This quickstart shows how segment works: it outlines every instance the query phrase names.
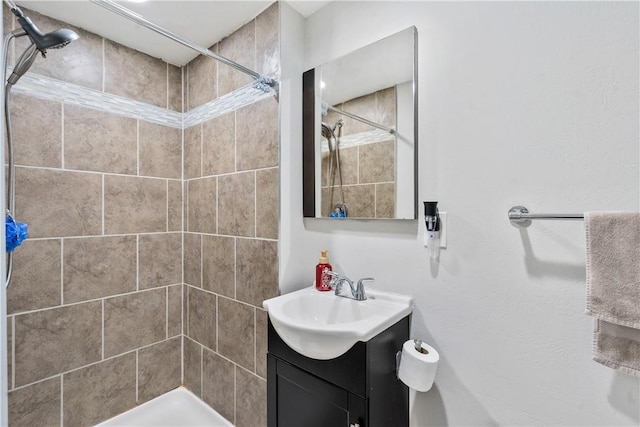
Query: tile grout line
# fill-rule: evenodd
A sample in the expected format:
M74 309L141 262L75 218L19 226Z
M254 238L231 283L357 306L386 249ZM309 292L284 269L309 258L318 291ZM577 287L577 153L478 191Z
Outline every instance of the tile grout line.
M204 346L199 343L198 343L200 347L200 396L202 399L204 392L203 388L204 372L204 365L203 361L204 357Z
M64 304L64 238L60 238L60 302L63 307Z
M60 373L60 427L64 427L64 375Z
M105 38L102 38L102 92L105 93L106 85L106 42Z
M216 297L216 341L215 350L217 354L219 347L218 343L219 341L219 311L220 313L219 306L219 299L217 294Z
M140 119L136 120L136 176L140 176Z
M101 307L102 307L101 311L102 321L101 320L102 326L102 332L102 337L101 360L104 361L105 359L105 298L101 299Z
M65 134L64 130L65 116L65 106L64 102L61 102L61 156L61 165L63 170L65 167Z
M105 208L106 204L105 201L106 197L105 174L101 174L102 192L102 196L101 200L102 204L101 209L102 218L101 219L101 227L102 225L101 233L104 237L105 233Z
M167 286L166 289L166 302L165 300L166 305L165 310L166 308L165 315L165 339L169 340L169 290L169 286Z
M136 358L135 362L136 368L135 366L136 378L136 385L135 400L137 404L139 401L139 351L137 348L135 351L135 358Z
M139 268L139 241L140 235L136 233L136 291L140 291L140 287Z
M12 366L11 385L11 389L15 389L16 364L15 349L15 339L16 335L15 330L16 328L15 323L16 323L15 319L15 315L11 315L11 320L12 335L11 350Z

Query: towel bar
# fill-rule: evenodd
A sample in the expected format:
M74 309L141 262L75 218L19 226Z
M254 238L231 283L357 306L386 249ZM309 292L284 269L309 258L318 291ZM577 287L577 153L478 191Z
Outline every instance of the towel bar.
M513 206L508 212L508 217L511 222L517 224L524 224L531 220L536 219L561 220L575 220L584 219L584 214L580 213L570 214L550 214L544 213L534 214L530 213L526 207L522 206Z

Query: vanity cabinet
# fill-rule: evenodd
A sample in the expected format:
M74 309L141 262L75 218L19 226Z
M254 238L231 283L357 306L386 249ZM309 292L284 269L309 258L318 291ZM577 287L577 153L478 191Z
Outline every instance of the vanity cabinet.
M408 388L396 377L396 353L401 350L404 342L409 339L409 315L366 342L358 342L342 356L328 360L317 360L301 355L287 345L279 336L269 320L268 328L267 393L268 427L392 427L408 426L408 407L409 397Z

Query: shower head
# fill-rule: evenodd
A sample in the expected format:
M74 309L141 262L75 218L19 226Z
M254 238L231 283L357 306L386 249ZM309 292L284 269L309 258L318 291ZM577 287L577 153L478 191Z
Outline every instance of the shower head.
M78 34L71 30L67 29L59 29L46 34L39 30L35 24L17 7L11 9L12 13L17 17L18 22L26 33L26 34L39 51L40 51L44 57L47 49L56 49L61 48L73 41L79 38Z
M326 138L329 142L332 138L335 139L335 137L334 130L325 123L323 122L321 123L322 131L322 137Z
M41 53L43 57L46 57L46 50L62 48L74 40L79 38L78 34L71 30L67 29L59 29L46 34L42 33L28 17L16 6L11 9L12 13L16 16L23 30L13 32L16 37L27 35L32 43L22 54L19 58L7 83L13 85L26 73L36 59L37 52Z

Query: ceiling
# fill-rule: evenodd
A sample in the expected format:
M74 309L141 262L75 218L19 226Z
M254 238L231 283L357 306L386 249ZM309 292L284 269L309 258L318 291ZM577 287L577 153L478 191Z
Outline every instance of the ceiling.
M121 1L116 2L148 20L204 48L208 48L248 22L271 4L273 0L231 1L207 0L194 1L184 0L149 0L145 2ZM87 0L75 1L43 0L17 0L18 5L84 29L175 65L184 65L197 56L197 52L111 12ZM287 2L306 18L331 1L307 1L299 0Z

